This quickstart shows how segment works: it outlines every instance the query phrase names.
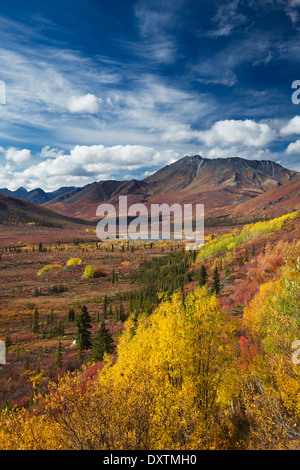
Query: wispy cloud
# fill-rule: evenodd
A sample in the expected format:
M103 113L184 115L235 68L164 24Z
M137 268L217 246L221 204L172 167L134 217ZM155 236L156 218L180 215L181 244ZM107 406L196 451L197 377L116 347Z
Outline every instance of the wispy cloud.
M217 37L228 36L237 31L241 29L247 21L246 15L241 12L239 8L240 0L230 0L222 3L218 5L216 13L212 19L215 28L207 32L207 35L211 37Z
M180 54L179 50L179 46L176 33L180 25L180 16L178 13L185 3L183 0L166 0L162 2L157 0L139 0L135 6L134 11L140 36L140 41L130 45L132 49L138 54L153 62L169 64L174 62Z

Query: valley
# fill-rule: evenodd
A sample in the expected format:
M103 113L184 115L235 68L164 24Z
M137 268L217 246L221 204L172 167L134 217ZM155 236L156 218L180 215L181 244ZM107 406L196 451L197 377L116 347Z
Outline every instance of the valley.
M82 434L77 445L67 437L75 431L71 420L66 428L61 420L68 419L70 409L76 416L78 406L84 416L83 427L88 426L89 414L101 396L110 424L118 414L110 406L122 407L122 414L133 434L142 432L151 449L156 446L147 429L156 428L156 413L166 413L170 420L165 417L158 425L166 446L181 446L181 435L173 434L172 423L182 426L184 436L190 428L189 448L246 449L276 444L277 439L289 448L294 448L276 418L278 412L283 413L286 427L298 426L298 417L290 411L286 412L273 388L259 393L245 384L271 380L289 381L292 374L297 385L299 372L292 365L288 351L299 332L296 320L299 306L298 269L300 232L298 176L288 174L289 181L251 196L248 200L228 206L224 197L222 207L208 210L205 214L205 244L197 251L186 251L186 241L166 240L100 240L96 235L96 221L90 220L88 211L85 219L64 215L46 207L4 195L0 197L2 222L0 228L0 338L6 345L6 364L0 364L0 414L3 426L0 430L0 446L14 449L16 440L22 448L81 448L106 449L106 444L98 444L97 434L103 423L98 407L93 419L100 420L90 443ZM265 426L258 425L262 416L276 421L275 431L265 438ZM269 339L277 361L283 361L283 370L273 371L269 349ZM132 407L138 413L145 413L150 422L140 430L140 420L134 421ZM90 343L83 346L80 330L84 314ZM201 402L202 393L222 397L208 406ZM110 344L95 355L96 345L110 336ZM58 397L63 397L68 408L54 412ZM173 404L174 397L181 407L182 423ZM269 392L273 396L275 409L268 409ZM35 438L31 443L25 429L28 425ZM206 432L193 421L196 414L199 423L205 422ZM113 425L121 432L119 421L106 427L107 433ZM127 440L122 436L120 446L128 448ZM53 431L57 425L60 430L63 441ZM24 429L18 438L19 418ZM129 407L123 410L124 392ZM208 384L202 389L202 373ZM284 407L289 406L289 397L284 397ZM39 431L40 419L47 425ZM119 448L114 439L108 446ZM186 363L186 373L181 370L181 363ZM291 388L292 400L297 400L297 396ZM200 354L201 338L206 338ZM271 310L265 318L264 311L270 306ZM280 294L273 300L273 289ZM106 194L106 202L115 198ZM213 361L212 372L207 366ZM269 334L265 335L265 321ZM132 442L134 450L140 447ZM135 199L138 193L134 184ZM164 405L161 410L161 393Z

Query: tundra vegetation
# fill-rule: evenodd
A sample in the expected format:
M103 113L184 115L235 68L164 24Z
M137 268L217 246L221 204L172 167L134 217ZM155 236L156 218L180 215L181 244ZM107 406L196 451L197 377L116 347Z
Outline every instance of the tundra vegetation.
M219 449L300 449L300 369L292 346L300 337L300 221L297 211L278 218L228 229L212 227L204 245L198 252L185 250L184 243L167 242L81 241L44 246L43 252L30 245L2 251L0 277L5 288L2 295L0 332L7 345L7 364L0 369L0 449L171 450Z

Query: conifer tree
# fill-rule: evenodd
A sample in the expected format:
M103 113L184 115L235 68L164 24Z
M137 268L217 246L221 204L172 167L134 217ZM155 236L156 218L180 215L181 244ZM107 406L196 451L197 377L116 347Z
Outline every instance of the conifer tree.
M72 322L75 321L75 312L73 308L74 307L71 307L68 312L68 322Z
M58 335L63 336L65 331L64 324L61 320L58 322L57 333Z
M107 295L105 295L103 305L103 319L106 320L107 316Z
M54 318L53 308L51 308L49 319L49 323L51 323L52 325Z
M120 321L124 322L125 320L125 314L123 304L121 299L120 304L120 309L119 311Z
M91 333L89 330L92 328L91 323L91 318L88 311L87 307L84 305L80 314L78 318L77 325L77 333L76 342L79 353L79 356L85 349L90 349L92 345L91 338Z
M218 294L220 291L220 283L219 272L217 266L216 266L213 272L213 278L211 288L212 293L214 293Z
M207 284L208 277L205 265L203 264L202 264L199 271L199 286L203 287L206 283Z
M26 358L24 366L24 371L28 370L29 368L29 360L27 355Z
M59 340L58 344L57 351L56 351L55 364L57 367L61 367L62 365L62 355L61 344Z
M38 333L39 331L39 314L38 309L35 309L33 316L32 325L32 332L34 333Z
M102 321L100 326L93 341L92 350L92 358L96 360L103 360L103 359L105 353L111 354L114 350L114 342L111 334L105 325L105 321Z

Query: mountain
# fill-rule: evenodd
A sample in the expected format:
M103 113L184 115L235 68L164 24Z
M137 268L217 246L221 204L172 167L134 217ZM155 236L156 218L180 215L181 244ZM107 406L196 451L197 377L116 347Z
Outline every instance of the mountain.
M220 208L230 207L235 209L237 205L291 182L299 176L298 172L286 169L272 161L264 161L248 160L237 157L209 159L194 154L194 156L186 156L175 162L164 167L143 180L118 181L114 180L96 182L74 190L48 201L44 205L59 213L69 216L95 220L97 206L105 201L117 205L119 196L128 195L128 204L141 203L148 205L152 203L204 203L206 213L215 212Z
M63 187L56 190L52 192L46 192L39 188L29 191L22 187L21 187L14 191L11 191L6 188L0 188L0 194L22 199L36 204L42 204L62 195L76 189L75 187Z
M289 182L282 185L239 204L210 212L210 217L214 219L226 215L232 219L237 219L241 222L256 219L269 219L282 216L293 211L300 211L300 176Z
M272 161L266 161L246 160L238 157L209 159L197 155L190 157L185 157L174 163L163 168L143 181L156 185L156 193L180 192L180 199L186 194L190 196L194 194L198 197L199 193L224 189L231 193L237 193L241 192L245 195L254 196L292 180L298 173L284 168L280 165Z
M0 188L0 194L5 195L6 195L22 199L28 194L28 191L23 187L21 187L14 191L11 191L6 188Z
M65 216L57 213L45 207L17 198L5 195L0 195L0 224L10 224L17 225L32 224L41 227L55 227L62 228L67 226L82 225L90 225L91 223L87 221Z

